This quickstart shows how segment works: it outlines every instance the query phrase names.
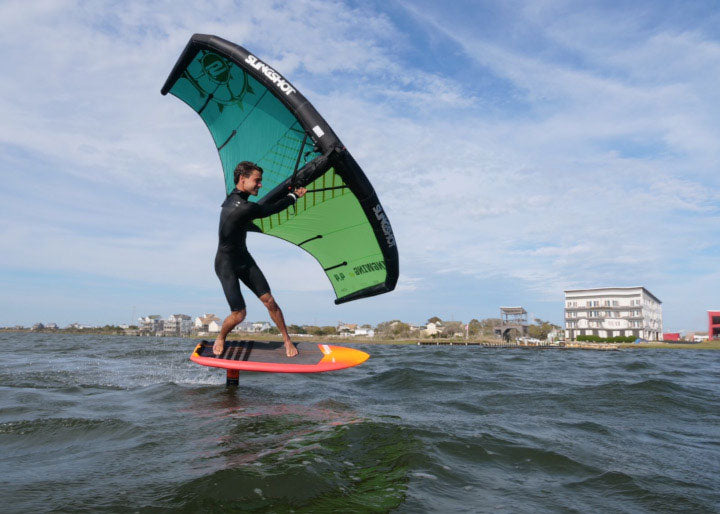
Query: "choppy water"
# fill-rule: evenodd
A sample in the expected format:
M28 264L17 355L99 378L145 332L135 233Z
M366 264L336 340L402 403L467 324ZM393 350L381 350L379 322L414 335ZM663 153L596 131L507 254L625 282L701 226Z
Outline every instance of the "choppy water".
M379 511L424 512L720 511L720 352L684 350L633 350L614 352L495 350L470 347L362 346L373 357L359 368L323 374L303 375L243 374L239 390L225 389L223 371L203 368L188 361L191 340L0 333L0 487L3 512L52 511L214 511L257 510L279 512Z

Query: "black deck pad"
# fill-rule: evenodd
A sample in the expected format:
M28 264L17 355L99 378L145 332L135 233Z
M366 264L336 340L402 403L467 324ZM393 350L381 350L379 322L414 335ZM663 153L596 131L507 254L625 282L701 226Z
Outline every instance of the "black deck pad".
M316 364L325 356L320 350L317 343L306 342L294 343L299 353L296 357L287 357L283 343L279 341L266 342L245 340L239 341L226 341L223 353L217 358L212 351L214 341L202 340L198 354L202 357L207 357L225 360L272 363L285 364Z

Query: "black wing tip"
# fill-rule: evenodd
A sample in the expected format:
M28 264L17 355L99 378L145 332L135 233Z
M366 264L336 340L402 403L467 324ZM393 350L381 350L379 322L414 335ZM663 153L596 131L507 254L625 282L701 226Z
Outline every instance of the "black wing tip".
M393 291L395 284L389 285L385 284L378 284L355 292L337 299L333 302L337 305L360 299L375 296Z

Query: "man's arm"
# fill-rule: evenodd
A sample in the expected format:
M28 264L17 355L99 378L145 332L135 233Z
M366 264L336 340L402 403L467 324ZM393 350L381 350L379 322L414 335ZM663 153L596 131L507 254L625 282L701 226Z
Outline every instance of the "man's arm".
M294 203L306 193L306 188L297 188L287 195L279 200L271 204L254 204L256 207L253 213L252 219L263 218L280 212Z

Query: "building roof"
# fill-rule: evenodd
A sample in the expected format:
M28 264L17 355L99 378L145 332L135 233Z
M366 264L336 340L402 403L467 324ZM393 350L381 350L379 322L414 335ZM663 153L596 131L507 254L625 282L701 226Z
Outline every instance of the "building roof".
M572 289L563 291L566 293L593 292L611 290L636 290L640 289L642 290L656 301L661 304L663 302L653 295L649 290L642 286L635 286L631 287L612 287L592 288Z
M509 314L526 314L527 312L524 308L520 307L500 307L501 311L501 312Z

